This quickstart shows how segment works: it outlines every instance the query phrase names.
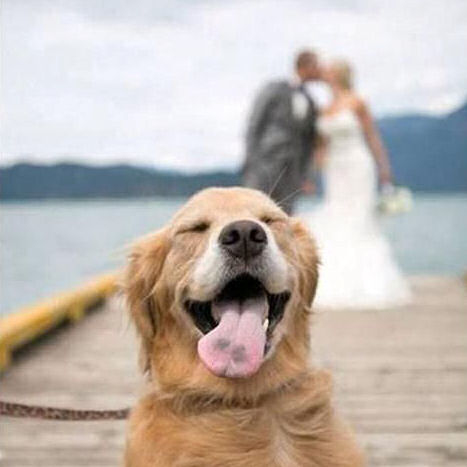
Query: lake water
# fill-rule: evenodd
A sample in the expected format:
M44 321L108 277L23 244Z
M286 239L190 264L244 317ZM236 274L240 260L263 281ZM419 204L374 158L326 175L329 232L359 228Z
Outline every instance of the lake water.
M57 292L77 285L93 275L112 270L123 264L128 245L133 239L166 223L177 208L183 203L182 199L141 199L135 200L19 202L1 203L0 208L1 221L0 230L0 314L5 314ZM410 213L381 219L382 227L392 244L395 255L406 274L458 274L467 269L467 195L417 195L414 208ZM317 201L306 199L299 204L299 211L304 212L316 207Z

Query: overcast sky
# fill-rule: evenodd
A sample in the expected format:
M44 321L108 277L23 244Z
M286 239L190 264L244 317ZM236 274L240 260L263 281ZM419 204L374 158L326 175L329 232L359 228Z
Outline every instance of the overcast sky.
M237 166L241 159L244 122L252 95L265 79L288 75L294 51L303 46L312 46L324 57L346 57L356 65L358 87L377 115L411 112L436 113L448 112L463 102L467 94L467 0L216 0L2 0L2 164L22 159L44 162L70 160L100 164L118 162L191 170Z

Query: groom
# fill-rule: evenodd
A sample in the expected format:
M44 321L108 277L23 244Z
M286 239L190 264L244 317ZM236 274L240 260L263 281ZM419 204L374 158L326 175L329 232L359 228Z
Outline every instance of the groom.
M320 69L317 55L309 49L298 53L295 60L295 75L292 80L286 80L270 82L261 89L254 102L247 128L246 139L246 156L243 168L243 180L245 186L261 190L271 196L289 214L293 212L294 203L300 192L308 172L315 135L315 124L317 116L317 108L305 88L305 83L320 79Z

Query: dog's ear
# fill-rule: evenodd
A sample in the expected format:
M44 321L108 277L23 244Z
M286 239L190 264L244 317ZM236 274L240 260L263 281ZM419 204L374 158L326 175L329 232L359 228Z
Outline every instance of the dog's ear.
M292 228L295 239L296 251L296 256L300 265L299 270L300 293L306 305L310 306L314 298L318 281L318 271L319 259L315 242L308 229L300 219L296 218L292 218Z
M161 230L144 238L135 244L130 255L124 278L124 288L131 318L135 324L141 340L140 357L140 363L144 372L150 371L150 355L152 343L158 327L159 314L157 302L154 292L157 282L161 274L168 249L168 242L166 232Z

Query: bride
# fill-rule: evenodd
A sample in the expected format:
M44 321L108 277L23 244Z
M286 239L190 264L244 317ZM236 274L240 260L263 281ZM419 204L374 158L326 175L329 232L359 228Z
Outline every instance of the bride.
M388 308L406 303L410 296L409 287L393 258L388 243L378 228L375 213L377 186L376 168L382 185L391 183L391 170L386 152L365 102L352 89L352 72L348 62L336 61L323 71L323 78L332 91L332 103L322 111L317 124L322 142L315 155L315 163L322 167L324 190L324 203L306 219L317 239L322 261L321 274L315 303L319 307L339 309Z

